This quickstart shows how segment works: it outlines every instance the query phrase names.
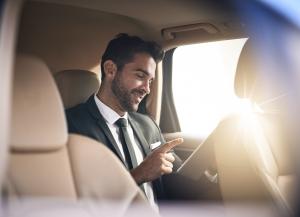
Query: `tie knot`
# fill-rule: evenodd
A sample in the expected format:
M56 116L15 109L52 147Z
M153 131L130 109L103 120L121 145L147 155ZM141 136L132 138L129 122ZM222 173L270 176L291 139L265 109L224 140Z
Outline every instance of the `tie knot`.
M115 122L118 127L127 127L128 126L128 122L127 119L123 118L120 118Z

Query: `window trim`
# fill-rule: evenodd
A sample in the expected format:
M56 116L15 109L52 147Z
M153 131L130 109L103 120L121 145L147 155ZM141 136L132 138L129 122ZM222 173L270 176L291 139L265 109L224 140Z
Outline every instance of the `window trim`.
M173 57L174 51L177 49L175 48L166 52L165 59L164 57L163 64L163 82L162 103L161 114L160 123L160 127L163 133L166 133L181 132L181 129L176 109L175 107L173 94L172 87L172 75Z

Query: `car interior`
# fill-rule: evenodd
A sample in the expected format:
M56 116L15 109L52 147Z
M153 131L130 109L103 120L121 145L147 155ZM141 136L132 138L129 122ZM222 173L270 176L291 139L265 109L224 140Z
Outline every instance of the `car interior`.
M114 210L122 212L122 216L133 216L132 209L138 204L142 206L142 212L137 215L159 216L157 210L150 205L142 191L116 156L102 144L85 136L68 133L65 110L84 102L93 94L97 92L101 84L101 57L109 41L120 33L139 36L147 40L154 41L161 45L165 52L164 60L157 65L155 79L151 86L151 92L140 104L138 112L149 115L160 128L166 141L181 137L185 141L173 150L186 164L182 170L162 177L167 198L159 204L162 216L172 215L163 206L192 205L200 209L205 205L216 205L222 208L221 214L213 210L209 216L223 216L227 209L235 216L247 216L236 205L266 205L268 212L263 211L256 216L293 216L298 212L297 207L297 145L299 138L297 131L300 121L297 117L299 84L299 62L294 48L300 48L299 34L300 19L292 19L289 13L262 1L247 1L171 0L158 1L108 0L27 0L7 1L1 4L0 52L3 78L0 87L3 96L0 102L1 110L1 159L2 201L17 201L25 198L54 198L75 201L86 199L97 201L118 201ZM207 216L203 210L194 212L188 207L171 216ZM249 217L258 210L249 207ZM243 109L236 110L237 101L241 104ZM196 47L203 53L194 53ZM206 106L211 102L211 108Z

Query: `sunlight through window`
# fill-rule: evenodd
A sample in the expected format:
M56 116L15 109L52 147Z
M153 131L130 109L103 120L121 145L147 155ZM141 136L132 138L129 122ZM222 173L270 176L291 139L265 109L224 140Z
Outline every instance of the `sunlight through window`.
M182 131L203 136L207 136L216 126L223 117L231 112L235 111L239 100L234 93L234 79L236 67L241 50L244 44L247 39L237 39L183 46L176 49L173 56L173 92L175 104Z

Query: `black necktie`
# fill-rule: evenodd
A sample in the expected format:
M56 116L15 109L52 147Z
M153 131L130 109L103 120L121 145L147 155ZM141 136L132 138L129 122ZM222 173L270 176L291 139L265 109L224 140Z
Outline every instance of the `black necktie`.
M132 142L131 141L129 136L128 127L128 123L127 119L123 118L121 118L116 121L116 125L119 127L120 131L120 136L124 154L125 155L125 159L128 164L129 169L131 169L137 167L138 165Z

